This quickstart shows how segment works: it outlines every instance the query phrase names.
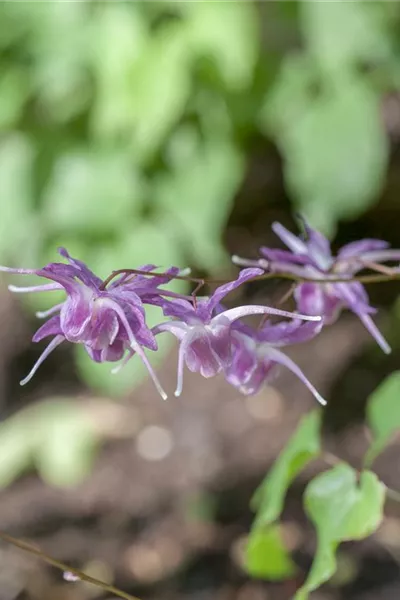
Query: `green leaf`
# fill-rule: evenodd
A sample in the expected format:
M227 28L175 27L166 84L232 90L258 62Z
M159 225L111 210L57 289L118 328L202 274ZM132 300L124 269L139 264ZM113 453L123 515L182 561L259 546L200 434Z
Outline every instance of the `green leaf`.
M246 548L245 559L245 569L250 576L257 578L275 581L283 580L292 577L296 571L296 567L289 555L282 542L280 534L279 526L274 525L267 528L256 529L251 532Z
M148 28L138 3L103 3L98 6L94 23L94 31L92 53L92 63L97 86L97 92L93 109L90 115L90 123L92 131L98 136L106 137L131 136L132 121L133 117L132 107L135 95L135 88L132 81L132 72L140 56L149 40ZM108 52L103 52L106 46Z
M52 486L62 487L75 485L82 481L90 472L98 449L99 438L92 423L79 407L70 402L57 400L52 400L41 406L41 410L37 417L38 421L37 426L42 430L42 438L35 453L35 463L43 479Z
M135 230L135 236L129 230L121 239L119 244L97 249L90 264L94 271L102 277L119 268L138 268L142 265L148 263L155 264L163 269L172 266L184 267L182 255L173 238L169 233L165 223L160 221L153 224L149 223L144 223ZM141 360L136 356L120 371L116 374L110 373L114 365L108 363L98 364L93 362L82 347L76 347L76 356L78 369L84 381L94 389L113 395L122 395L133 388L145 379L148 375L147 371ZM161 364L174 341L173 335L163 334L156 337L159 348L157 352L145 351L154 369ZM151 327L161 322L163 318L160 308L146 305L146 322ZM185 282L177 281L168 284L167 289L177 292L184 293L187 286Z
M12 259L18 261L20 249L31 236L31 229L37 227L33 210L32 172L34 157L34 151L28 140L20 134L13 134L3 139L0 144L0 195L2 199L2 210L0 222L0 257L3 262Z
M366 464L370 465L391 439L394 433L399 431L400 427L400 370L393 373L383 381L368 399L367 410L367 421L373 433L373 441L366 455L365 460Z
M143 184L126 154L114 153L94 153L82 151L77 151L68 155L61 156L57 162L44 197L44 218L53 233L93 234L103 234L115 232L129 219L133 221L140 211L143 193Z
M298 122L308 110L315 96L314 88L317 81L317 74L313 63L309 56L298 53L288 55L284 59L276 80L267 94L259 116L260 127L268 134L272 134L279 137Z
M28 93L29 88L28 83L28 74L22 69L15 66L7 70L3 70L0 80L0 131L14 126L21 116Z
M258 52L259 44L258 18L255 7L251 3L239 2L227 3L221 2L213 3L197 2L191 4L189 8L185 6L190 18L189 42L197 56L210 56L217 66L227 87L235 91L244 89L251 83Z
M355 218L376 201L385 177L388 160L388 141L383 129L380 115L379 98L360 80L354 80L333 91L323 93L309 108L306 114L295 123L288 123L287 129L277 138L285 157L285 176L298 207L313 223L316 228L328 228L343 218Z
M163 27L150 37L132 71L130 80L131 88L132 140L132 147L138 160L146 162L159 147L172 127L179 119L183 112L191 91L190 68L190 55L187 42L187 32L184 23L174 23Z
M180 153L175 148L174 153L176 160L171 165L171 171L160 176L155 183L154 192L155 201L163 208L171 224L175 229L177 238L184 244L193 261L204 268L214 270L227 262L227 257L221 246L221 236L233 204L234 196L244 175L244 162L241 154L229 140L212 138L201 145L194 131L192 133L193 141L188 138L188 130L184 129L184 151ZM179 145L176 138L174 144Z
M56 3L36 3L34 9L26 8L22 12L26 13L20 17L28 20L30 30L29 47L28 52L33 58L31 68L34 90L47 117L59 121L65 121L73 117L87 105L90 98L90 82L87 69L89 49L91 48L91 23L90 8L86 2Z
M321 451L320 440L321 414L319 410L314 410L302 419L297 429L275 462L272 468L254 495L252 502L253 507L257 509L256 525L261 527L271 523L279 517L282 511L285 497L288 488L293 480L308 463L319 455Z
M300 5L300 21L306 43L314 57L320 64L323 70L329 70L333 68L341 68L357 61L374 61L387 58L391 54L389 32L385 27L385 15L379 3L357 2L312 2L302 1Z
M49 400L23 410L4 421L0 426L0 450L2 458L0 465L0 486L5 487L10 484L31 466L36 466L44 480L55 486L67 486L76 484L88 474L93 463L99 440L97 431L77 403L67 401Z
M1 457L0 466L0 487L4 488L8 486L32 465L35 439L32 435L32 425L24 415L20 413L3 421L0 426L0 453Z
M347 540L362 539L368 536L376 530L381 522L385 493L385 487L378 479L375 474L369 471L363 471L357 484L357 474L348 464L341 464L314 478L307 487L304 499L306 511L316 528L318 544L317 550L311 570L305 583L295 596L296 600L305 600L310 592L314 590L331 577L336 569L335 553L340 542Z

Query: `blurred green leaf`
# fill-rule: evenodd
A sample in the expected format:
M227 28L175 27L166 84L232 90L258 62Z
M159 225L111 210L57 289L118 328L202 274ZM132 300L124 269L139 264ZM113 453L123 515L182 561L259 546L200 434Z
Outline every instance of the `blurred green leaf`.
M28 73L21 68L13 67L3 71L0 80L0 130L7 129L15 125L22 114L23 108L28 96L29 87L28 80Z
M400 370L388 376L378 387L368 399L367 410L367 421L373 433L373 441L366 455L365 460L366 464L370 465L391 439L394 433L400 430Z
M284 499L288 488L293 480L310 461L318 456L321 452L320 439L321 415L320 411L314 410L302 419L294 434L276 460L271 470L257 490L252 500L252 506L257 512L255 524L262 527L275 521L280 515L283 509Z
M85 107L90 97L90 88L87 68L89 50L91 46L91 33L90 8L87 2L54 2L52 3L35 3L33 8L28 3L24 3L24 13L20 17L26 19L30 25L29 52L34 58L31 69L35 92L47 118L64 121L71 118Z
M225 83L228 88L235 91L242 90L251 84L253 73L259 50L259 21L255 5L248 2L215 2L211 3L201 2L194 2L184 7L190 18L189 42L196 56L210 56L216 64Z
M133 142L133 150L138 160L145 161L156 151L173 125L178 121L182 114L190 94L191 87L190 76L190 55L187 42L187 32L184 24L179 22L160 28L149 40L132 71L131 77L132 101L131 108L132 112Z
M33 464L33 452L35 445L35 438L32 434L32 424L20 414L18 414L5 420L0 425L0 453L1 457L0 466L0 488L4 488L8 486Z
M75 485L84 479L90 472L98 447L99 440L97 432L87 416L75 405L70 402L54 401L49 401L41 407L41 414L37 416L42 436L39 446L35 454L35 463L43 479L52 486L66 487Z
M2 200L2 207L0 223L0 256L2 261L13 259L18 260L20 246L24 245L31 235L30 231L35 222L33 210L32 173L34 155L34 151L29 141L23 135L14 133L0 141L0 196Z
M330 578L336 569L335 553L339 543L346 540L363 539L375 531L381 522L385 493L384 485L380 482L374 473L367 471L362 471L358 484L356 471L346 464L341 464L314 478L307 487L304 500L307 514L317 529L318 547L311 570L305 583L295 596L296 600L305 600L310 593Z
M44 197L43 211L44 219L53 233L68 232L75 234L101 234L114 232L125 225L126 219L134 219L141 210L144 188L140 177L134 169L128 154L77 151L68 155L61 156L57 162Z
M378 97L360 80L352 80L346 85L332 93L323 93L309 108L306 114L295 123L289 124L278 140L285 158L285 176L299 208L313 223L315 227L328 229L340 219L357 217L376 200L382 186L388 163L388 142L382 126Z
M135 116L133 104L136 92L135 82L132 78L134 68L148 41L148 29L147 24L141 12L139 3L103 3L98 6L94 26L92 60L97 86L97 90L94 106L90 116L91 128L99 137L132 136L132 126ZM106 47L108 52L103 52Z
M341 67L359 61L366 60L373 61L389 57L391 50L388 32L385 28L386 22L384 12L378 3L362 2L311 2L301 1L300 21L306 43L314 57L320 64L323 70Z
M173 266L184 267L182 254L173 237L168 235L168 229L162 221L153 224L145 222L135 229L133 236L129 231L124 235L118 244L97 250L90 265L94 271L102 277L119 268L138 268L145 263L152 263L162 268ZM92 387L104 393L115 395L122 395L144 380L148 375L147 370L138 356L132 358L123 369L116 374L111 373L113 366L109 363L97 364L90 359L83 348L79 346L76 351L78 369L85 382ZM147 355L154 369L160 365L174 341L173 337L163 333L156 338L159 348L158 352L146 351ZM146 322L151 327L161 322L163 318L162 313L158 307L146 306ZM184 281L176 281L169 284L166 288L172 291L183 293L187 287Z
M35 465L43 478L50 484L56 486L68 486L76 484L88 475L93 462L99 439L94 427L77 403L60 400L50 400L23 410L3 422L0 426L0 450L2 457L0 465L0 486L5 487L10 484L29 468Z
M297 53L286 56L283 61L277 76L272 86L267 92L265 100L260 112L259 119L260 127L266 134L281 137L297 123L309 109L315 98L315 89L318 82L317 74L313 62L306 54Z
M252 577L274 581L280 581L292 577L296 571L296 567L289 555L282 542L280 534L279 526L274 525L266 528L255 529L251 533L246 547L245 562L245 568L248 574Z
M184 132L185 150L180 155L176 148L180 139L174 139L175 146L174 155L176 162L171 163L171 171L160 176L155 183L154 192L155 201L167 212L171 226L175 228L177 238L184 244L195 263L212 271L228 262L221 245L221 236L232 206L235 194L244 176L244 163L242 155L232 143L225 139L211 138L202 144L195 142L197 136L193 130L193 143L189 142L187 128Z

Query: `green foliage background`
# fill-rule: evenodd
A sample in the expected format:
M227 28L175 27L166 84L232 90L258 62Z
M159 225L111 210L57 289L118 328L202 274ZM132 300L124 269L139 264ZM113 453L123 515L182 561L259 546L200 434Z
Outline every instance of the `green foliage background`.
M339 220L357 218L378 200L387 172L390 144L381 113L384 95L400 90L398 33L400 13L397 3L375 2L166 2L2 2L0 10L0 262L34 268L56 259L55 246L64 245L104 278L113 269L139 266L150 261L161 266L191 266L211 274L230 263L220 239L246 173L246 164L254 140L261 136L280 149L286 187L294 208L302 211L316 227L333 236ZM55 485L73 484L86 474L98 441L89 424L76 420L74 410L62 403L14 417L2 425L0 483L5 486L33 462L46 480ZM312 572L297 598L304 598L335 571L334 553L341 540L365 537L378 526L382 512L384 489L371 470L361 472L359 484L354 469L340 464L312 481L305 494L305 509L317 529L319 545ZM319 415L312 412L302 424L253 499L256 516L247 552L247 568L253 576L277 579L292 575L295 568L280 542L278 521L288 486L301 468L320 454ZM399 426L397 373L370 399L368 418L374 439L365 460L368 467ZM79 348L75 356L81 377L91 386L113 394L123 393L144 376L140 361L133 361L116 377L110 376L108 365L94 365ZM29 310L47 309L56 299L36 294L25 299ZM26 435L28 420L37 419L39 435ZM75 447L62 443L74 430ZM158 320L157 310L148 313L150 325ZM163 339L159 360L170 343Z
M356 3L148 2L83 2L7 3L0 4L0 261L34 267L55 259L55 246L64 244L105 277L111 269L150 263L196 267L212 273L228 262L220 239L244 176L253 139L261 134L275 143L283 155L286 185L295 207L310 217L315 225L333 234L338 219L358 216L378 198L388 163L388 141L379 111L383 93L400 85L400 77L394 40L397 6L384 3ZM108 392L121 393L144 375L140 365L133 362L118 381L77 351L77 362L82 378ZM54 299L32 296L26 300L32 308L43 308Z

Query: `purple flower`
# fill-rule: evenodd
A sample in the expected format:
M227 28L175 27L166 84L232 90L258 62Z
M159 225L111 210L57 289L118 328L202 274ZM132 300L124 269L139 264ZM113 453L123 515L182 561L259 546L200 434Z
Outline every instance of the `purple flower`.
M235 325L232 332L234 343L233 361L224 373L227 381L237 388L242 393L246 395L253 395L259 391L261 387L272 380L277 373L278 367L282 365L291 370L303 382L322 405L327 403L306 377L298 366L278 348L284 346L308 341L320 332L323 322L303 322L297 319L287 323L272 324L268 323L258 330L242 325Z
M260 314L270 314L312 321L321 321L319 316L305 316L265 306L255 305L244 306L225 310L220 303L227 294L245 282L262 274L262 270L257 268L243 269L237 280L221 286L216 289L212 296L207 299L198 300L195 305L183 299L163 300L163 311L165 316L173 317L172 321L160 324L153 329L153 333L158 334L166 331L172 333L180 342L178 365L177 385L175 395L178 396L182 393L184 364L193 372L198 372L207 379L222 371L229 369L235 359L236 343L233 333L233 325L239 319L246 316Z
M366 239L345 245L336 256L332 255L329 240L319 232L304 223L306 235L305 239L294 235L278 222L272 225L273 230L290 250L270 249L263 246L260 250L263 258L256 260L250 260L233 257L235 263L244 266L255 265L271 272L292 274L300 279L319 279L322 283L306 282L297 284L294 293L299 313L311 315L322 315L326 324L334 323L343 308L347 308L357 315L385 353L390 353L391 349L371 318L376 311L369 303L368 295L363 285L357 281L341 282L328 281L339 278L351 280L357 272L367 267L373 268L379 263L400 260L400 251L388 249L389 243L374 239Z
M97 362L113 362L121 360L128 349L138 354L144 363L160 394L163 398L167 397L142 348L157 350L157 343L153 333L146 324L143 302L158 304L158 295L165 291L157 289L159 285L167 282L179 273L179 269L173 268L161 275L148 278L144 275L124 275L113 281L107 289L103 289L103 282L82 262L71 257L65 249L60 248L59 252L69 263L51 263L41 269L16 269L0 267L2 271L19 274L33 274L51 281L51 283L29 287L8 286L10 290L16 292L37 292L63 289L66 293L66 299L49 310L37 314L43 318L50 317L33 336L33 341L38 342L47 337L53 336L52 340L39 358L26 378L21 381L21 385L27 383L50 353L65 340L75 343L83 344L90 357ZM154 269L154 265L145 265L142 269L149 272Z

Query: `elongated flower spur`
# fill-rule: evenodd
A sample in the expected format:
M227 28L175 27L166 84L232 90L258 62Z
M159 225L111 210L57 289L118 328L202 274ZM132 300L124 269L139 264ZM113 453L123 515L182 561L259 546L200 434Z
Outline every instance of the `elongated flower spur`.
M358 281L340 282L329 281L336 278L351 280L360 270L367 268L376 268L382 263L400 260L400 250L389 249L389 243L375 239L366 239L350 243L342 247L336 257L332 255L329 240L319 232L313 229L304 220L305 238L295 236L282 225L276 222L272 226L273 231L290 250L285 250L260 247L261 258L257 260L249 260L234 256L233 261L240 266L258 266L269 272L293 274L301 281L295 286L294 294L299 312L303 314L323 316L325 324L334 323L343 308L347 308L357 315L385 353L390 353L391 349L372 319L370 315L376 313L376 309L370 305L365 287ZM301 282L302 279L315 279L319 282Z
M159 287L183 273L175 266L162 273L154 273L155 265L144 265L138 271L126 270L117 277L111 276L103 282L82 262L71 257L63 247L58 252L68 263L51 263L40 269L19 269L0 267L2 271L17 274L34 274L50 281L40 285L29 287L8 286L12 292L33 292L63 290L67 294L64 302L57 304L47 311L38 313L39 317L48 319L33 336L34 343L52 335L51 341L21 384L27 383L50 353L59 345L65 341L83 345L94 362L120 362L114 371L120 370L136 353L144 363L160 395L165 399L167 396L149 362L143 348L157 351L156 336L164 332L172 333L180 341L176 395L182 392L184 366L208 378L220 373L244 394L255 393L266 380L271 368L280 362L296 373L321 403L326 403L296 365L274 347L308 339L318 333L323 323L320 315L304 315L259 305L249 305L225 310L220 301L229 293L244 283L261 275L264 271L259 268L243 269L236 280L218 287L209 298L195 298L170 292ZM250 315L273 315L296 320L274 325L265 325L254 333L239 320ZM167 320L150 329L146 323L145 304L159 306ZM243 369L243 363L251 359L251 365Z

